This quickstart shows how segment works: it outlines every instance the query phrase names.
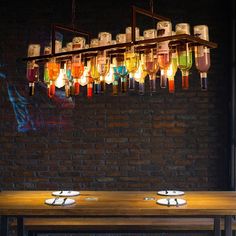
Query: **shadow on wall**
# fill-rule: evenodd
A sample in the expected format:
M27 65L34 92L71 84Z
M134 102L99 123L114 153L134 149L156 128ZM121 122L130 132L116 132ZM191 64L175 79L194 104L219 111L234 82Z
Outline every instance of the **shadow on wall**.
M72 122L69 120L63 119L63 115L60 111L74 108L75 104L72 98L68 98L65 96L63 91L58 90L54 98L50 100L46 95L46 87L42 82L37 83L37 86L40 91L39 93L36 93L34 97L26 96L23 91L19 89L15 85L8 82L7 77L4 73L0 72L0 79L5 81L9 100L12 105L17 125L17 131L20 132L36 131L41 129L50 128L66 128L70 126ZM41 92L43 92L43 96L41 96Z

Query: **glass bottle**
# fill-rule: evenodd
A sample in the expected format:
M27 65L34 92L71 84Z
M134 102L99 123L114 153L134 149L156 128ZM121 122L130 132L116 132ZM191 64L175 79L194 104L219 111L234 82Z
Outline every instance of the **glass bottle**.
M119 87L119 80L120 82L120 89L121 93L126 93L127 91L127 81L128 73L126 68L124 64L124 55L122 54L117 54L116 57L113 58L114 70L114 74L113 91L113 95L118 95Z
M149 77L149 81L150 93L151 96L153 93L156 93L156 74L159 68L158 63L157 57L156 56L153 51L153 49L148 49L150 50L146 50L144 56L145 56L144 61L145 59L145 70L147 73Z
M145 64L145 70L148 74L149 75L149 79L150 95L151 95L156 92L156 74L159 68L157 57L155 54L153 49L148 49L144 51L145 55L145 58L144 56ZM144 39L152 39L157 37L157 30L155 29L144 30Z
M44 82L47 86L47 93L49 96L50 81L48 69L48 62L46 62L44 66ZM44 49L44 55L52 54L51 53L51 47L49 46L45 46Z
M60 63L57 63L55 58L52 58L48 63L48 69L50 81L49 96L49 97L53 97L55 94L55 82L57 79L59 75L60 71Z
M210 67L210 49L205 46L201 45L194 47L195 55L195 64L200 74L201 84L201 90L206 91L207 89L207 73ZM204 25L196 25L198 26L194 26L194 35L202 39L209 41L209 39L208 26Z
M39 78L39 65L35 63L34 59L33 61L29 61L27 64L27 77L29 84L29 95L32 96L35 94L35 82L37 82Z
M171 55L169 47L169 41L165 41L163 42L159 42L157 45L157 61L161 72L160 81L160 87L162 88L166 88L167 86L167 71L170 65L171 61ZM162 37L171 36L172 34L172 25L170 21L159 21L157 24L157 37Z
M74 90L74 94L77 95L79 94L80 90L79 80L82 75L83 75L84 69L84 65L82 61L81 60L81 55L77 55L79 56L73 56L72 59L72 65L71 74L73 78L73 84Z
M145 69L145 61L144 57L145 58L144 54L140 54L139 66L137 71L136 71L134 75L135 81L139 83L139 93L140 95L144 95L145 93L145 79L147 75L147 73Z
M134 47L132 45L131 48L127 48L126 52L124 54L125 64L126 68L129 73L129 89L130 91L134 91L135 89L135 82L134 75L137 70L138 70L139 64L139 54L134 51Z
M182 77L182 89L186 89L185 90L189 88L189 70L191 69L192 65L192 48L189 43L184 43L186 44L181 44L177 46L178 60L178 67L181 71ZM190 27L188 23L181 23L176 25L176 35L179 34L190 34Z
M105 79L105 83L108 84L108 85L113 83L114 81L114 65L112 64L110 64L109 72L106 74Z
M101 92L100 74L99 73L97 69L96 61L96 57L92 57L94 58L91 58L91 68L90 73L92 78L94 82L94 94L100 94Z
M90 44L90 48L97 47L99 46L99 39L97 38L93 38L92 40L91 38Z
M89 60L86 60L86 75L87 91L87 98L92 98L93 94L93 80L91 76L91 59L87 59Z
M29 84L29 95L32 96L34 95L35 91L35 81L36 83L39 79L39 65L35 62L37 61L33 60L27 63L27 70L26 74ZM40 44L30 44L28 47L28 54L27 52L28 57L32 57L39 56L40 54Z
M85 47L86 39L83 37L74 37L72 40L72 50L77 50L86 48Z
M126 34L117 34L116 37L116 43L118 44L122 43L126 43Z
M61 88L65 86L65 82L66 68L66 63L65 61L61 61L60 66L60 70L59 75L56 81L55 80L55 85L57 88Z
M99 42L99 46L103 46L110 45L112 40L112 36L111 33L107 32L100 32L98 35Z
M171 59L171 63L167 71L168 83L169 92L172 93L176 92L175 91L175 82L174 78L178 68L178 57L176 48L173 47L171 50L171 55L172 53Z
M66 62L66 70L65 85L65 91L66 97L68 97L72 95L73 95L73 79L71 74L72 64L71 58L70 60L69 58Z
M109 71L110 65L110 58L106 56L106 52L104 51L100 52L99 52L97 56L96 67L97 65L97 70L100 76L99 80L100 78L101 91L99 92L103 93L105 92L106 86L105 81L105 77Z
M125 31L126 33L126 42L131 42L132 40L132 27L126 27ZM140 35L140 30L137 26L135 29L135 40L137 41L139 39Z

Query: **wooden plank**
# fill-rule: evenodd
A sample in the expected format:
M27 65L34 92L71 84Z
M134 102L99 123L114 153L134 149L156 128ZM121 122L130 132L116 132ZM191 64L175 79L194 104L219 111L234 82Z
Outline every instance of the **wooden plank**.
M157 192L137 191L125 192L93 191L82 191L80 196L74 197L76 204L68 206L51 206L44 204L45 199L52 198L51 191L4 191L0 193L0 215L23 215L30 216L34 215L63 216L197 216L236 215L236 192L232 191L208 192L186 192L185 196L180 196L187 200L187 205L176 207L167 207L156 204L156 201L145 201L144 197L153 197L156 199L163 198L155 193ZM97 199L96 201L87 201L88 196Z
M84 217L82 218L26 218L24 222L25 226L27 230L66 230L88 230L92 229L97 230L148 230L169 230L176 231L180 230L183 231L199 230L206 231L204 230L212 231L214 226L213 227L214 220L211 218L153 218L147 217L143 218L139 217L135 218L123 218L119 217L113 218L102 218ZM220 222L220 229L223 230L224 228L224 223L223 218ZM15 228L17 224L16 224L15 220L11 225L11 227ZM232 227L233 230L236 230L236 223L234 223Z

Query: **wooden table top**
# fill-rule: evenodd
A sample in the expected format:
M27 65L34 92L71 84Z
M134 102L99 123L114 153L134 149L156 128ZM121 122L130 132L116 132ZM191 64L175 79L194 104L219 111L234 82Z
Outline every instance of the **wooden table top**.
M165 198L164 196L159 196L156 192L146 191L81 191L79 196L71 197L76 200L76 203L72 205L62 206L51 206L44 203L46 199L53 198L52 191L2 191L0 194L0 215L13 215L36 216L76 216L80 217L93 216L135 216L139 217L146 216L205 216L236 215L236 192L232 191L204 191L186 192L185 195L177 197L187 200L187 204L182 206L163 206L156 203L156 199ZM144 200L145 197L155 197L155 200ZM86 198L95 198L98 200L88 201Z

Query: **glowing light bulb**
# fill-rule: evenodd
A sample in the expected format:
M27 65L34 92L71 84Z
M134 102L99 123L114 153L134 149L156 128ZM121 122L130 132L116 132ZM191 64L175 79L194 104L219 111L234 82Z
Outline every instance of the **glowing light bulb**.
M134 77L135 81L138 82L139 82L142 76L142 68L141 64L140 64L137 71L135 72Z
M110 84L114 82L114 66L112 63L110 66L110 69L108 73L105 77L105 82L108 84Z
M138 70L135 72L134 77L135 81L139 83L139 93L140 95L144 95L145 91L145 78L147 75L147 71L145 69L145 63L144 56L142 53L141 57L141 61L140 59L139 64Z
M79 80L78 80L80 85L83 86L87 85L89 81L89 77L88 73L89 75L89 70L91 70L87 67L84 67L84 72L82 76L81 76Z
M62 63L60 70L59 76L58 77L56 81L55 82L55 86L58 88L63 88L61 87L65 86L65 81L64 76L66 73L66 63Z
M177 71L178 67L178 58L176 49L172 49L172 57L170 66L168 67L167 74L169 88L169 92L172 93L174 93L175 89L175 86L174 77Z

